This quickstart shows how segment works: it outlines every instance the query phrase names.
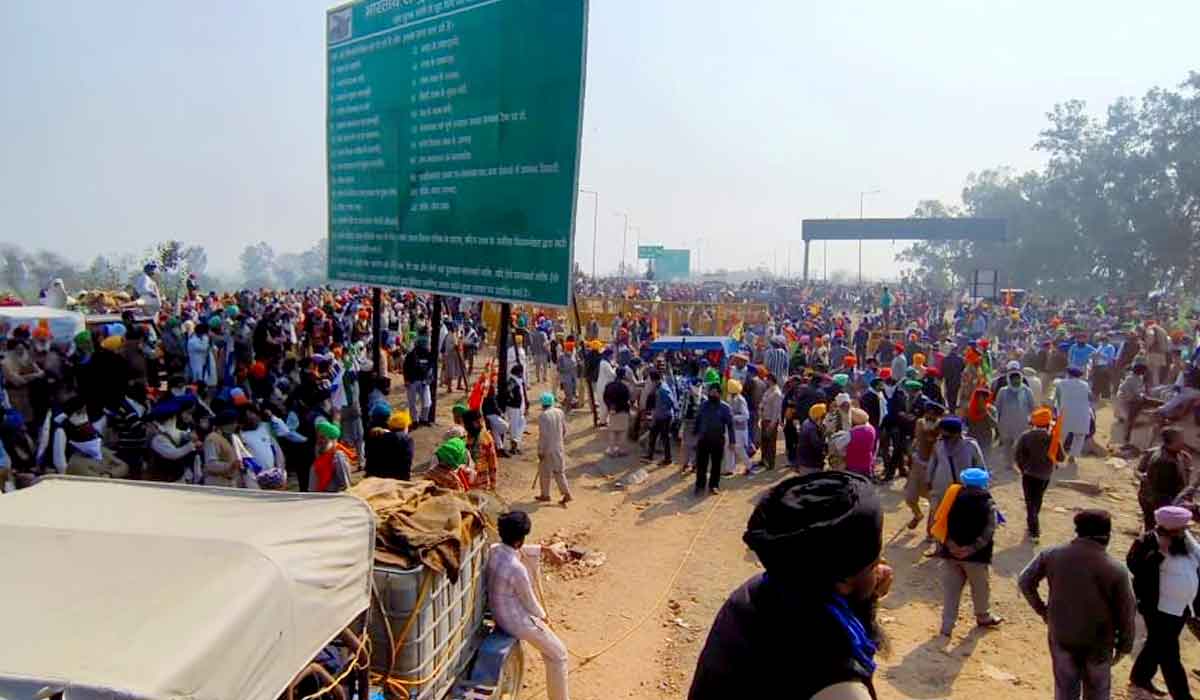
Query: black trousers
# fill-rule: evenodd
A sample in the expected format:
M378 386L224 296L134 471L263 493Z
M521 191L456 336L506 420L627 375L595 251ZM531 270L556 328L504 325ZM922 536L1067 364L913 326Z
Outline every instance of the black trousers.
M795 420L788 420L784 422L783 430L785 446L785 452L788 465L790 466L795 464L798 441L798 429Z
M951 414L956 412L958 404L958 397L961 386L961 381L954 382L944 382L944 386L947 410Z
M1035 537L1040 535L1039 514L1043 503L1044 495L1049 485L1049 481L1026 475L1022 475L1022 487L1026 509L1027 529L1030 535Z
M885 464L885 478L890 479L894 478L898 471L902 469L904 460L908 450L910 437L906 432L899 430L893 430L891 433L891 453Z
M724 452L724 441L704 440L702 437L697 446L697 450L695 472L696 476L695 489L700 491L707 487L712 488L719 488Z
M649 433L647 459L653 459L657 443L660 436L662 440L664 448L665 460L670 462L672 458L671 453L671 443L670 439L671 427L671 418L664 418L662 419L655 419L651 425Z
M1131 681L1135 684L1144 687L1149 685L1156 672L1160 669L1168 691L1173 700L1192 700L1187 675L1180 658L1180 645L1179 638L1185 623L1185 617L1171 615L1157 610L1148 616L1144 615L1147 631L1147 638L1144 646L1134 662L1131 672Z

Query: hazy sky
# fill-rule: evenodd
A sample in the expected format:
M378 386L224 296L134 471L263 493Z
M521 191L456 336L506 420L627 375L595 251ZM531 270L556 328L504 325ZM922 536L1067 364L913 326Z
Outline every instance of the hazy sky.
M703 237L702 267L762 264L785 271L790 241L792 271L801 266L800 221L805 218L858 216L859 191L881 189L866 199L866 216L908 216L920 198L957 199L967 172L1000 165L1031 169L1042 161L1030 148L1053 103L1079 97L1097 111L1117 96L1142 94L1153 85L1174 86L1200 65L1195 32L1200 23L1200 1L1174 0L1137 5L1124 0L944 0L831 2L803 0L591 0L581 185L600 192L598 267L612 271L621 257L623 219L613 212L627 210L643 241L693 249ZM133 252L167 236L206 245L213 268L232 270L243 244L263 239L281 250L300 250L325 234L326 206L324 147L324 16L331 3L319 0L57 0L11 0L0 23L0 131L5 145L0 163L0 240L53 249L81 261L102 252ZM576 245L581 265L592 268L592 197L580 201ZM864 265L869 275L887 272L901 243L869 243ZM830 246L829 269L856 270L855 244ZM821 272L820 244L813 246L815 275ZM637 233L630 231L629 259Z

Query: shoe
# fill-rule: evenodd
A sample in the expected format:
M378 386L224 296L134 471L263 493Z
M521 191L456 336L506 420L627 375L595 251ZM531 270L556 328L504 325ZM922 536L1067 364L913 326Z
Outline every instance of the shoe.
M755 465L746 471L747 476L754 476L760 473L764 470L761 466Z
M1002 617L994 615L990 615L983 619L977 620L977 625L980 627L989 628L993 628L1000 625L1005 621Z
M671 465L672 461L669 459L663 459L657 464L661 467L666 467Z
M552 499L548 496L538 496L534 499L539 502L548 502Z
M560 501L560 505L565 508L573 499L570 495L564 495Z
M1131 688L1137 689L1154 697L1167 697L1168 693L1155 686L1152 682L1147 682L1145 685L1135 682L1131 679L1129 684Z
M705 489L703 486L696 486L693 491L694 497L700 497L704 495Z
M640 458L642 462L652 462L654 458L650 455L644 455Z
M709 487L708 491L710 495L719 495L721 490L717 487Z

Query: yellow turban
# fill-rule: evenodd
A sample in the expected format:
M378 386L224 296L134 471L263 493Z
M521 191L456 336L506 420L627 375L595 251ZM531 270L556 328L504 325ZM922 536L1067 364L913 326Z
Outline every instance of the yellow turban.
M121 349L124 341L123 337L115 335L113 335L104 339L101 343L101 347L106 350L115 352Z
M734 379L730 379L727 383L727 391L731 396L739 394L742 392L742 384L738 380Z
M409 428L411 424L411 413L407 410L400 410L392 413L387 422L387 427L391 430L405 430Z
M809 408L808 416L814 421L820 422L826 415L828 408L826 404L822 403L816 403Z

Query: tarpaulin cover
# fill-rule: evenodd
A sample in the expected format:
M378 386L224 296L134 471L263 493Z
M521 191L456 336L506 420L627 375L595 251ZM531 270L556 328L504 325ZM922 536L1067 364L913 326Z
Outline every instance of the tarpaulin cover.
M274 700L329 641L369 607L374 520L368 505L355 497L158 485L97 479L49 478L28 489L0 497L0 599L6 601L0 624L5 653L0 654L0 698L29 698L41 688L66 688L68 699L98 698L229 700Z

